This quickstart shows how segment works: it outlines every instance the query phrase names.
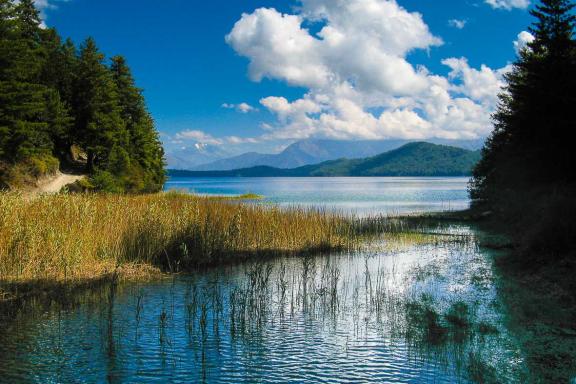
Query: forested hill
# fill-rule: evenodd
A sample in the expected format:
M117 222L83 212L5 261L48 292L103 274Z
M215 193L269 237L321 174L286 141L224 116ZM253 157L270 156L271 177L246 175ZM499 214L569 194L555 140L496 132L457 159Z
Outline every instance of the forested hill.
M471 174L473 168L480 158L480 151L471 151L458 148L421 142L407 144L398 149L387 152L374 157L353 160L343 159L291 169L281 169L263 166L249 168L230 171L210 171L202 172L169 170L169 176L212 177L312 177L345 176L467 176Z
M89 38L77 48L70 39L63 41L55 29L43 29L33 0L0 0L0 185L15 187L32 179L55 172L59 167L70 167L89 174L91 178L83 184L83 188L116 192L143 192L160 190L164 182L164 153L152 118L146 107L141 90L137 87L124 58L117 56L108 61L98 49L94 40Z

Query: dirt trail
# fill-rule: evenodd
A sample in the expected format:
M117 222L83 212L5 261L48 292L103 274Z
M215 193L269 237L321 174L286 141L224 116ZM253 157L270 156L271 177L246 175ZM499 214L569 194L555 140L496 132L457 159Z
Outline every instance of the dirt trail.
M58 193L65 186L73 183L85 177L85 175L69 174L58 172L55 176L47 180L43 181L39 183L37 188L32 192L36 193Z

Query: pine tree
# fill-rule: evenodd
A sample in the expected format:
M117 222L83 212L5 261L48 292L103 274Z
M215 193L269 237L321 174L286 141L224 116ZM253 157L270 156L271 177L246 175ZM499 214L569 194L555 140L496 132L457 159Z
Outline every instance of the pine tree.
M117 86L119 97L119 103L122 110L122 116L127 125L130 138L129 154L132 159L132 173L130 189L137 191L142 190L155 191L160 189L165 181L163 151L153 120L146 108L145 101L141 89L137 88L130 70L122 56L117 56L112 59L111 69Z
M47 116L49 116L49 123L50 135L54 143L55 154L61 159L69 158L71 145L73 144L71 132L73 120L70 108L73 98L74 77L77 63L76 49L74 45L69 39L63 44L60 37L55 29L44 29L41 35L45 58L41 71L40 82L51 89L47 96Z
M12 52L11 48L14 31L13 21L14 17L14 11L12 2L8 0L0 0L0 159L6 156L6 152L9 137L11 132L10 127L10 116L8 116L4 106L7 101L2 95L5 95L6 82L9 78L9 74L11 66L11 56Z
M73 105L76 115L75 129L73 133L74 140L86 151L88 159L87 168L91 173L97 166L105 167L111 150L115 145L128 146L129 139L118 102L117 89L110 71L104 64L104 55L99 52L93 39L89 37L82 46L77 70Z
M20 0L16 8L16 12L19 20L20 32L21 36L29 43L39 45L40 43L40 30L41 20L39 12L34 5L34 0Z
M39 42L40 21L38 12L30 0L29 0L21 2L15 6L9 2L4 2L1 7L3 13L2 18L2 27L3 33L1 45L4 60L0 69L0 127L4 137L1 141L4 148L2 152L4 157L8 156L14 161L20 161L31 157L48 155L53 147L49 138L48 125L44 119L46 115L46 96L49 89L38 82L39 69L43 59L42 48Z
M65 160L69 157L71 145L74 143L71 136L71 131L74 121L71 115L70 109L66 103L62 102L59 92L55 89L51 89L46 95L46 114L44 118L48 126L48 132L50 139L53 144L53 154L60 159Z
M511 73L506 76L507 88L500 98L499 107L494 116L495 129L483 150L483 158L476 168L471 186L471 194L477 206L504 211L515 205L521 195L525 195L536 189L556 189L575 182L576 153L573 149L572 131L576 128L576 120L572 110L576 102L576 55L573 35L576 19L571 11L575 6L566 0L544 0L530 13L538 19L531 29L535 39L520 55Z

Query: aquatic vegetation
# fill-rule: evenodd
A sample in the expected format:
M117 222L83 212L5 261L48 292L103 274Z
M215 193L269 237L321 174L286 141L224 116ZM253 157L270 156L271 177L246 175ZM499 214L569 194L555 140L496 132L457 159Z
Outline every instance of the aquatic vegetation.
M313 252L352 248L360 244L361 231L356 230L352 221L338 214L316 209L264 207L252 204L245 204L176 193L140 196L90 195L55 195L28 199L17 193L1 193L0 198L0 278L4 281L21 281L37 279L69 280L94 277L120 270L127 265L150 265L174 272L201 265L241 260L249 257L296 252Z
M128 360L146 350L147 361L156 365L131 372L131 364L114 364L107 366L112 375L145 380L146 370L161 367L168 377L202 381L217 377L233 382L258 382L263 376L294 375L294 382L317 375L317 370L294 370L291 364L303 358L322 358L316 351L331 355L330 361L323 362L323 371L342 375L342 381L351 381L350 371L367 382L393 381L398 372L383 369L390 362L402 366L410 377L421 377L424 382L438 377L453 382L466 379L478 382L489 382L494 376L506 382L519 382L522 361L493 307L495 291L482 289L473 283L473 276L488 265L480 257L473 238L464 238L457 230L453 239L445 232L439 239L426 235L411 243L399 239L399 245L388 244L385 250L322 254L307 253L299 257L256 258L237 264L227 264L190 273L169 275L160 281L135 283L118 281L114 289L104 288L105 292L63 316L69 345L47 340L44 345L62 348L61 356L68 356L75 351L76 337L70 335L70 326L101 307L100 316L89 320L92 325L103 327L102 340L92 341L91 350L96 350L102 343L115 353L114 357L96 358L96 363ZM30 334L20 323L22 338L0 331L0 352L21 349L21 343L35 342L38 335ZM383 360L365 364L367 342L380 353ZM48 326L54 335L60 325L51 321ZM341 370L351 360L355 364L353 370ZM266 369L273 363L276 374ZM385 237L390 242L395 236L388 233ZM463 285L469 291L453 290ZM182 255L191 250L181 246ZM71 372L79 368L70 366L66 370ZM11 362L8 353L3 361ZM510 367L510 362L517 362L518 366Z

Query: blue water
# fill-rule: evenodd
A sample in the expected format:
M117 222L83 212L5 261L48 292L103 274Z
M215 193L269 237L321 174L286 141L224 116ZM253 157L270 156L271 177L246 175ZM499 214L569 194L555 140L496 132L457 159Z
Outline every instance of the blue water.
M470 235L470 241L463 242L450 239L417 245L383 243L364 253L282 258L222 267L187 275L178 275L157 281L125 284L93 290L65 303L39 304L17 316L0 322L0 383L271 383L453 383L494 382L476 378L479 372L494 373L502 383L522 383L517 374L522 368L522 358L502 325L503 320L497 311L497 292L491 284L489 267L471 232L462 227L457 233ZM472 326L463 330L453 328L440 338L429 336L425 321L415 320L405 312L406 304L420 298L424 294L431 298L438 313L445 313L453 302L466 302L470 309ZM482 320L499 328L498 334L482 335L473 331Z
M393 214L416 213L436 211L459 210L468 208L470 203L467 188L469 179L460 177L448 178L424 177L371 177L363 178L341 177L319 178L201 178L173 177L166 183L165 190L183 190L204 195L218 195L231 196L252 193L264 196L263 202L285 206L293 205L323 207L351 212L362 215L373 214Z
M458 383L491 382L523 383L524 362L516 343L507 333L487 251L480 246L475 229L463 225L443 227L441 236L385 235L352 253L281 258L247 262L148 282L122 283L79 293L61 302L30 301L17 316L0 314L0 383L12 383L369 383ZM253 192L267 197L258 204L299 205L332 208L363 215L464 209L469 206L465 178L171 178L165 189L181 189L205 195L237 195ZM469 327L450 327L445 316L454 304L465 303L469 310ZM497 331L486 334L477 331L480 323L492 325ZM412 312L415 304L432 306L433 312ZM443 331L439 333L429 323L434 312Z

